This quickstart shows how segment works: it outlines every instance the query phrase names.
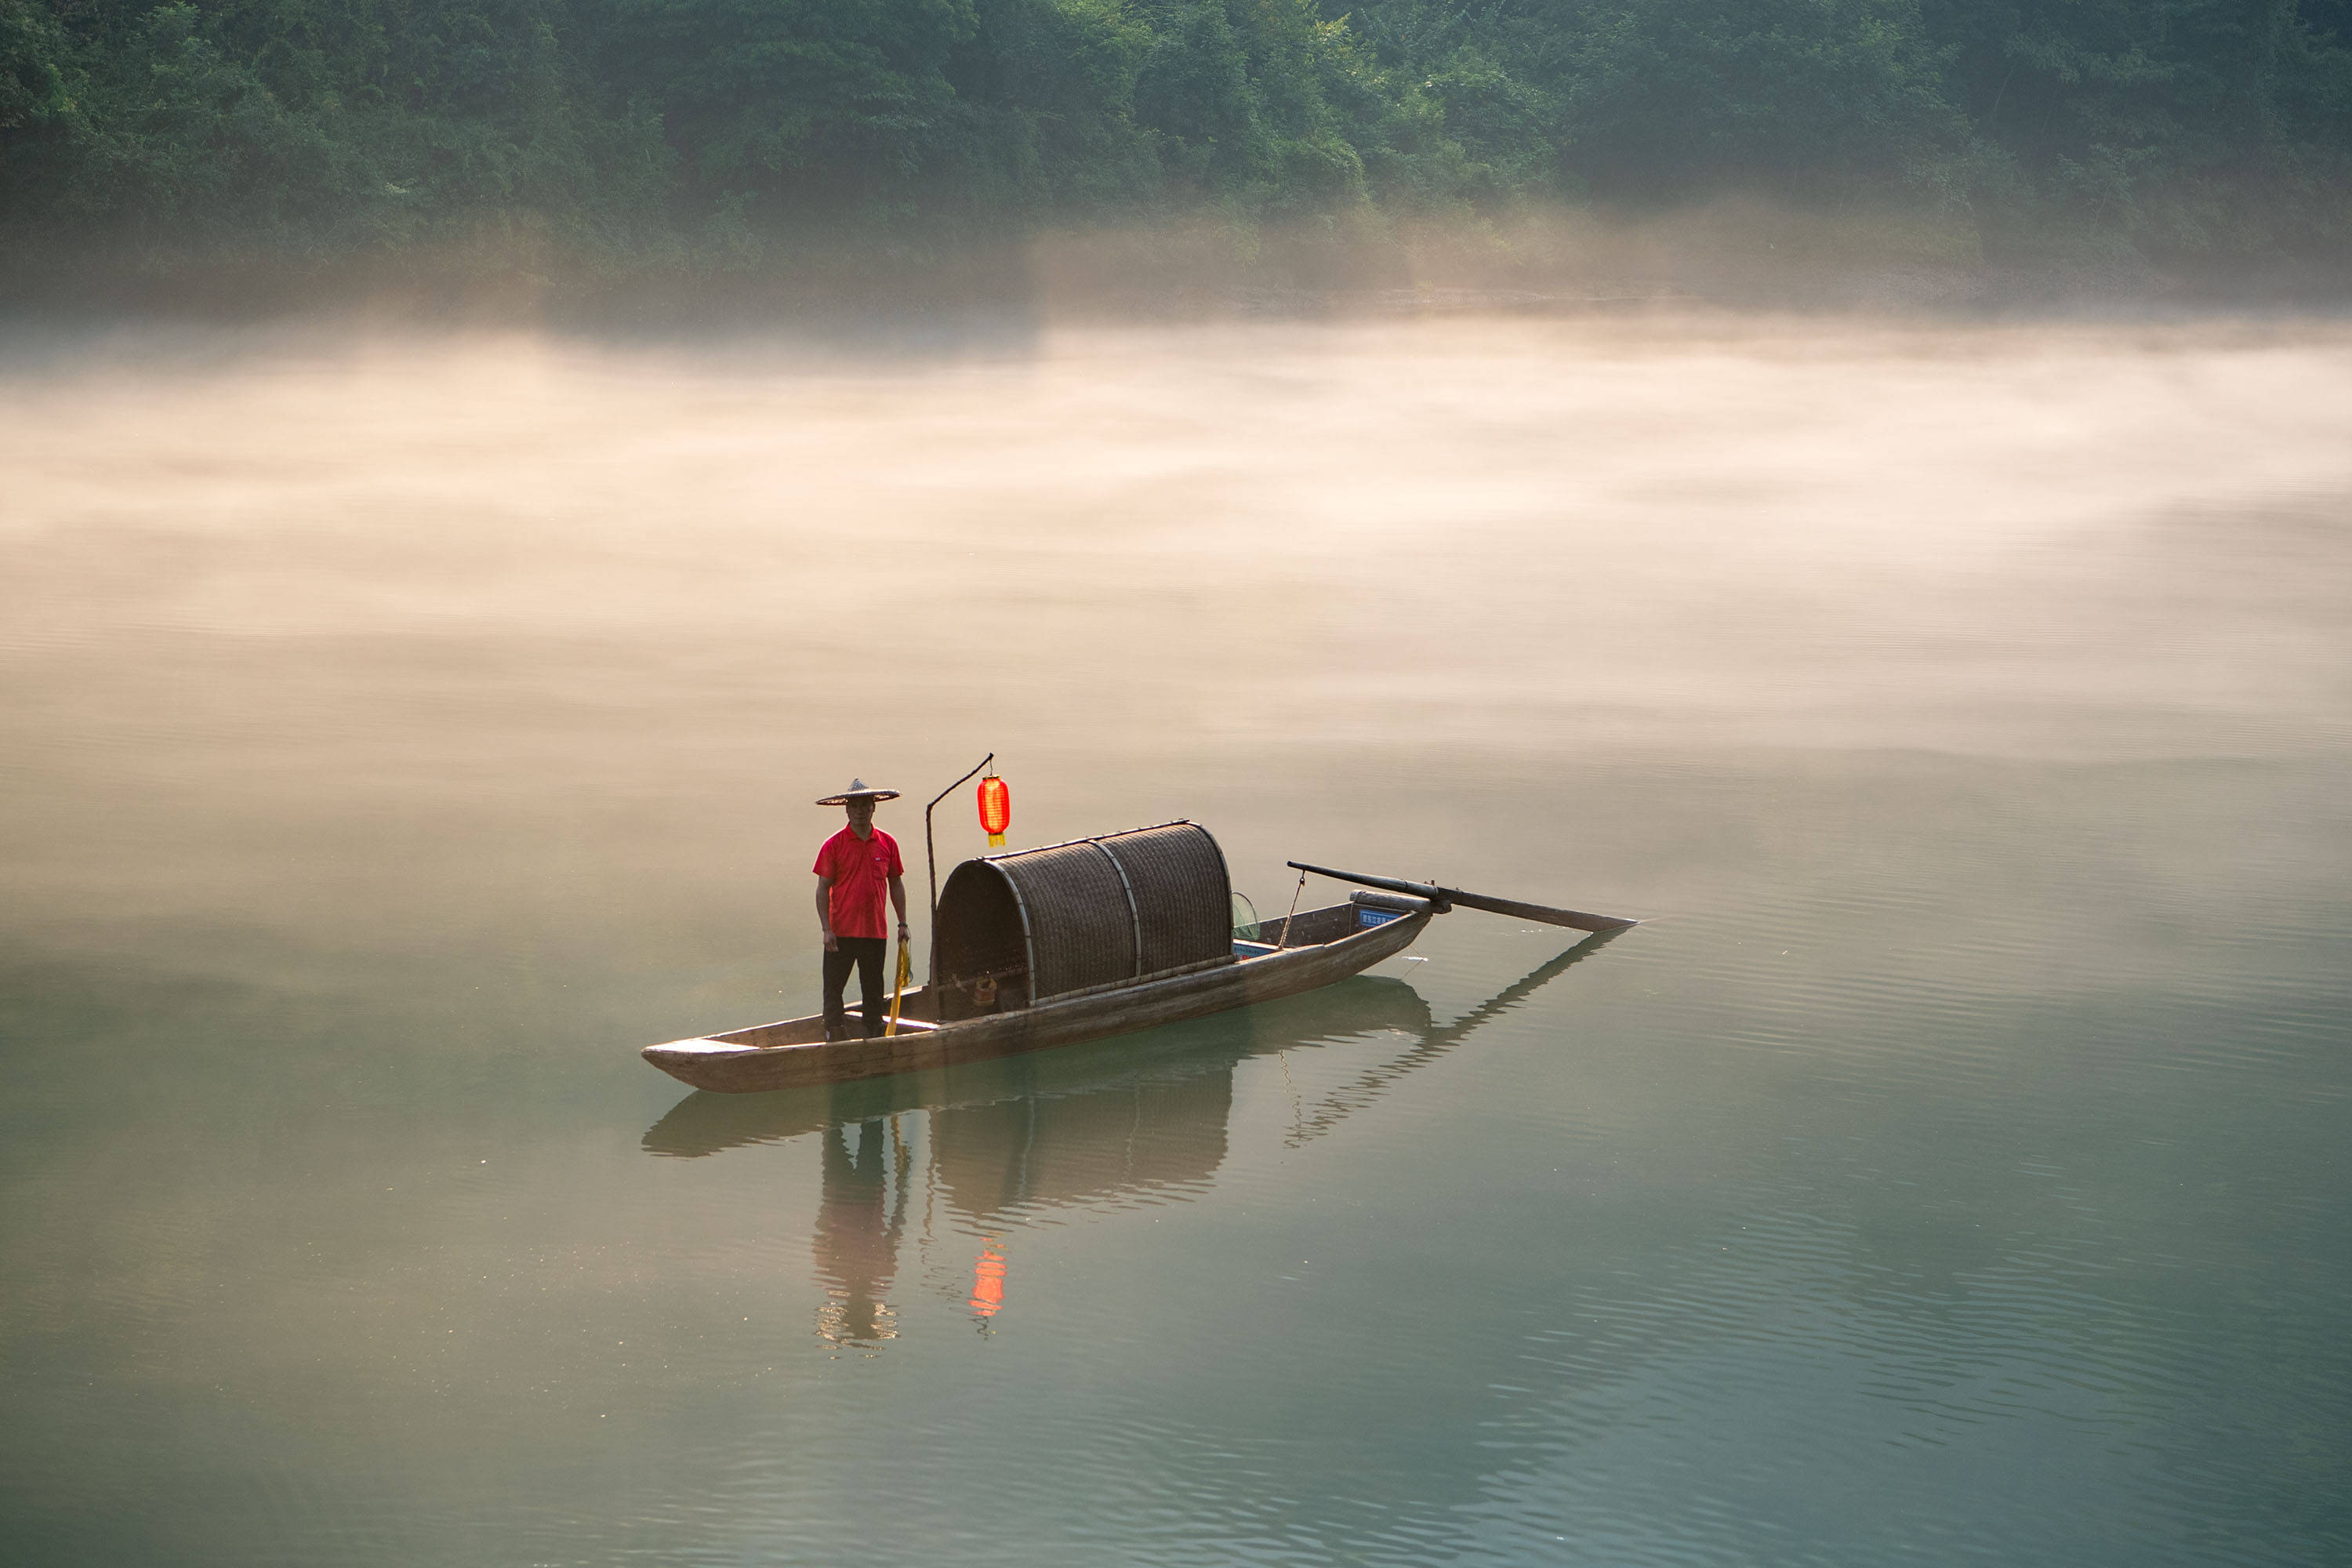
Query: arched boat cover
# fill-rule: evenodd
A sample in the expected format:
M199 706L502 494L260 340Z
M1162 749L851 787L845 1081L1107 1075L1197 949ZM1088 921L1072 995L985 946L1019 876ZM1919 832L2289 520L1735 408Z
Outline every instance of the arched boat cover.
M1230 881L1223 853L1208 831L1187 821L963 862L949 876L937 913L942 1021L1233 961ZM994 1004L986 1001L989 981L997 987Z

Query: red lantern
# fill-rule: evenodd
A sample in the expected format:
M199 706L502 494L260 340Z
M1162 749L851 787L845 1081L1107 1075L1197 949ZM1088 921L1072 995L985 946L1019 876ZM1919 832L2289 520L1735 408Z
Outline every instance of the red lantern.
M991 847L1003 847L1010 820L1009 789L1003 779L992 773L982 780L978 787L978 804L979 818Z

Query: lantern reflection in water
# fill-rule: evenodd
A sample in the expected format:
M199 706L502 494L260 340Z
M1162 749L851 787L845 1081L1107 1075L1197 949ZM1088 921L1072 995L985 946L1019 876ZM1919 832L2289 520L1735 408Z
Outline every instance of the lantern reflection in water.
M970 1304L972 1310L983 1319L992 1318L1003 1306L1007 1259L995 1239L991 1237L975 1261L973 1288Z

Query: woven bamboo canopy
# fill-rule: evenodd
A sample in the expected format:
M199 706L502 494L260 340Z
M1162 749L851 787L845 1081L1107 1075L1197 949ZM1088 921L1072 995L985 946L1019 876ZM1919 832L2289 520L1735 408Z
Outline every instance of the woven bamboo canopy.
M1190 822L1179 822L963 862L949 876L938 910L938 976L944 1021L1233 962L1230 879L1223 853L1208 831Z

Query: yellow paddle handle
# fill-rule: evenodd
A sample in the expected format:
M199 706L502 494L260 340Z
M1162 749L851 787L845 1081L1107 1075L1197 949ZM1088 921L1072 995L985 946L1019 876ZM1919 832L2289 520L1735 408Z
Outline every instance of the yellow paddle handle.
M893 999L886 1028L886 1037L895 1037L898 1025L904 992L910 977L910 960L908 942L903 937L899 940Z

